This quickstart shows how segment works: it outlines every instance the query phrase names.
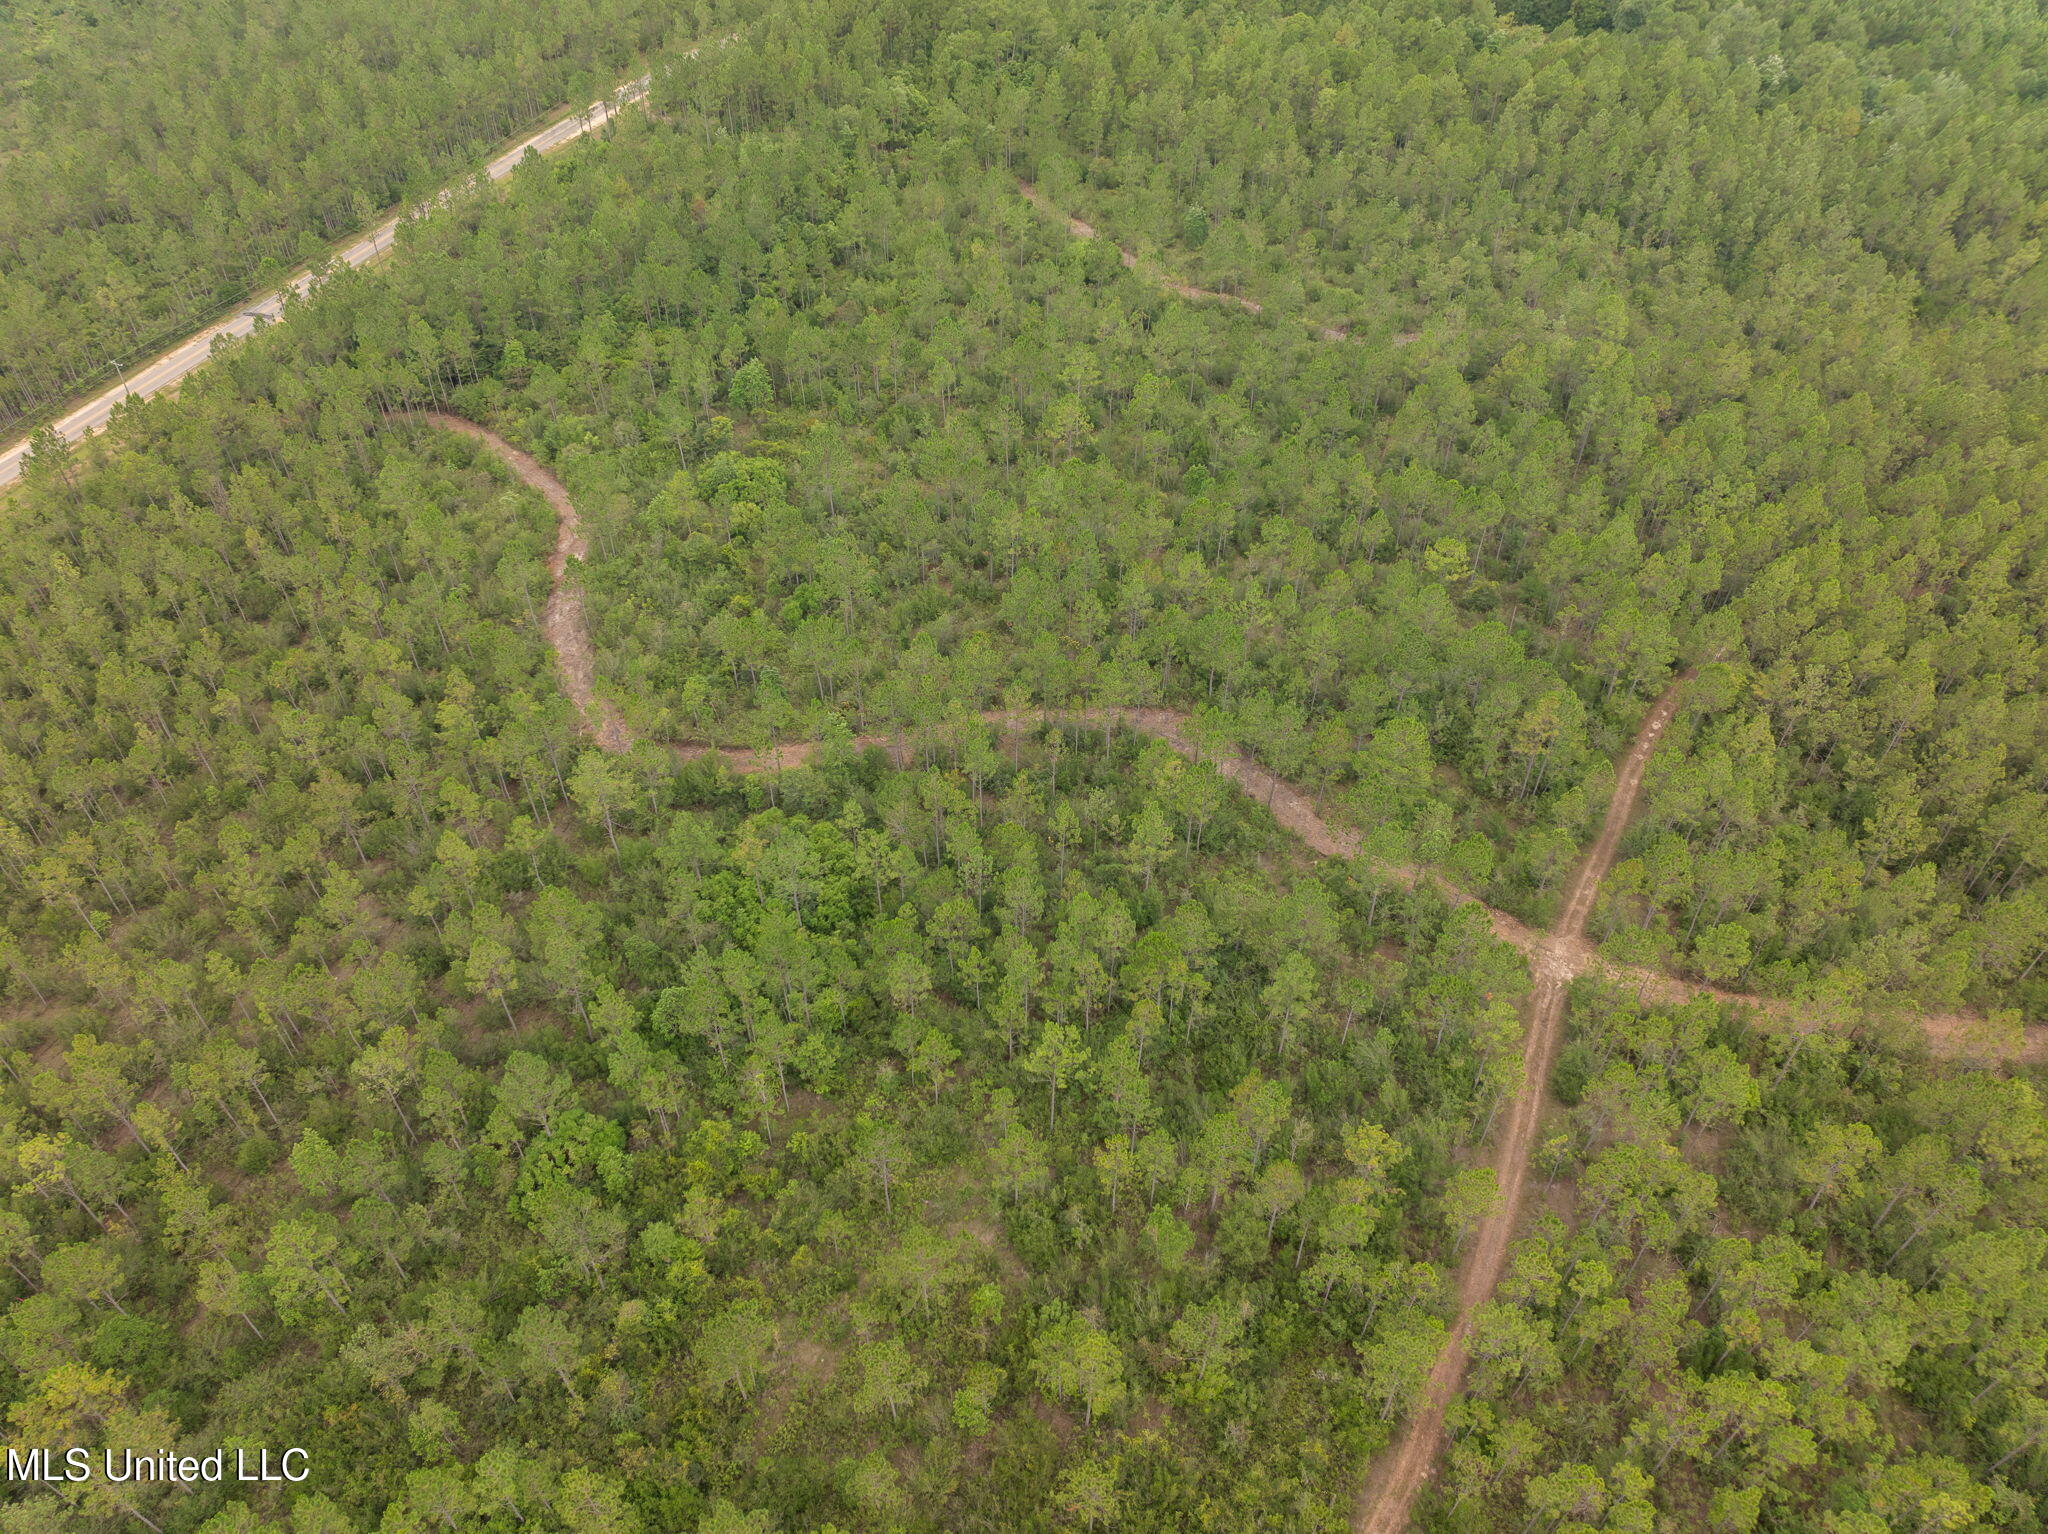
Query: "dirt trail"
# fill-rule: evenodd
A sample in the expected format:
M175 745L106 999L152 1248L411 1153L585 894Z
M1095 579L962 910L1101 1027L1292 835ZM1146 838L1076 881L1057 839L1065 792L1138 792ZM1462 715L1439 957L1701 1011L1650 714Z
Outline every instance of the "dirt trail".
M1234 305L1252 314L1264 313L1262 304L1245 296L1197 287L1156 266L1146 273L1168 290L1187 300L1212 300ZM1034 207L1063 221L1069 233L1076 238L1093 240L1098 237L1098 230L1086 221L1060 210L1032 182L1019 178L1017 183L1020 194ZM1314 324L1313 328L1320 339L1333 342L1351 339L1349 326ZM1125 268L1136 269L1140 263L1135 252L1119 243L1116 247ZM1393 345L1406 346L1419 339L1419 331L1401 331L1390 338Z
M566 577L568 560L586 557L580 519L564 486L544 465L497 434L466 419L441 412L415 411L392 416L454 431L483 443L556 509L559 538L548 563L553 585L543 619L565 688L594 739L607 751L624 751L633 739L614 703L595 694L593 653L580 592ZM1163 741L1186 757L1206 762L1268 808L1278 822L1318 855L1350 859L1361 852L1358 832L1326 822L1309 797L1249 757L1207 749L1187 733L1188 715L1164 708L1122 708L1111 710L984 712L982 721L1006 731L1031 729L1055 719L1099 725L1110 720ZM1614 964L1598 954L1583 932L1598 886L1576 884L1557 925L1545 934L1506 912L1485 906L1495 936L1530 955L1539 977L1546 966L1567 974L1598 973L1638 989L1644 998L1674 1004L1703 995L1782 1018L1793 1009L1784 999L1733 992L1659 972ZM783 770L804 765L818 750L816 743L792 742L759 749L676 742L671 748L685 761L717 756L739 774ZM1977 1037L1984 1020L1967 1014L1931 1014L1917 1019L1937 1054L1986 1053ZM1478 904L1478 898L1436 870L1403 864L1378 863L1379 870L1409 888L1427 879L1453 904ZM2002 1053L2023 1062L2048 1061L2048 1026L2029 1026L2019 1047ZM1603 871L1624 828L1611 812L1593 852L1604 846ZM1642 762L1631 752L1617 781L1617 800L1626 782L1631 799L1639 787ZM877 733L855 738L855 747L884 747L901 762L904 754L897 738ZM1667 693L1650 716L1660 734L1676 695Z
M1423 1398L1391 1455L1361 1491L1353 1516L1354 1534L1402 1534L1439 1455L1447 1408L1461 1386L1467 1362L1465 1340L1475 1313L1495 1289L1522 1212L1530 1159L1547 1100L1548 1079L1559 1048L1568 985L1580 974L1596 970L1656 992L1661 1001L1708 993L1742 1005L1782 1013L1784 1002L1714 990L1658 973L1617 967L1599 958L1584 932L1639 795L1646 763L1677 710L1682 683L1674 683L1653 705L1618 767L1614 790L1599 832L1575 871L1556 922L1543 934L1507 914L1487 907L1496 934L1530 955L1534 981L1528 1005L1523 1077L1493 1154L1500 1195L1496 1211L1483 1223L1459 1271L1457 1317L1431 1372ZM437 411L399 417L453 430L484 444L551 503L558 515L558 544L548 564L553 584L545 619L566 689L595 741L607 751L625 751L633 741L613 703L595 696L591 647L579 593L566 578L568 560L586 554L578 514L561 482L533 457L477 424ZM1188 733L1188 716L1163 708L986 713L982 720L1008 733L1054 720L1097 725L1114 722L1161 740L1184 756L1212 764L1318 855L1348 859L1360 855L1359 834L1330 824L1297 788L1246 756L1211 750ZM673 747L684 760L717 756L736 772L774 771L801 766L817 754L817 743L793 742L757 750L684 743ZM1920 1020L1936 1050L1966 1047L1973 1018L1926 1016ZM1459 904L1475 898L1430 869L1383 864L1383 871L1410 887L1427 878ZM856 737L852 745L887 749L901 762L907 755L900 738L877 734ZM2048 1058L2048 1029L2029 1029L2021 1059Z
M1414 1503L1439 1456L1447 1408L1461 1386L1467 1363L1465 1340L1477 1308L1493 1294L1520 1219L1530 1159L1546 1102L1549 1075L1559 1047L1567 988L1582 967L1577 945L1636 802L1645 764L1677 708L1680 688L1676 683L1654 704L1618 770L1614 793L1600 831L1574 875L1553 931L1537 944L1524 1050L1524 1075L1492 1157L1501 1195L1496 1210L1481 1226L1458 1274L1458 1316L1431 1372L1422 1402L1410 1417L1390 1459L1362 1491L1353 1522L1357 1534L1398 1534L1408 1526Z
M1183 298L1191 300L1214 300L1234 305L1252 314L1262 314L1264 306L1244 296L1199 288L1157 268L1149 273L1166 288ZM1084 220L1061 212L1030 182L1021 179L1017 182L1020 194L1036 208L1063 219L1070 234L1081 239L1098 238L1098 231ZM1129 248L1117 245L1121 261L1126 268L1137 269L1140 258ZM1344 333L1333 328L1322 328L1325 338L1340 339Z
M464 435L484 443L525 484L543 494L558 517L556 545L548 560L551 587L542 622L566 692L600 745L608 751L623 751L631 740L616 705L596 696L594 684L594 653L584 612L580 587L566 578L568 560L583 561L588 553L579 516L563 484L539 461L493 432L461 417L431 410L395 414L394 419L417 421Z

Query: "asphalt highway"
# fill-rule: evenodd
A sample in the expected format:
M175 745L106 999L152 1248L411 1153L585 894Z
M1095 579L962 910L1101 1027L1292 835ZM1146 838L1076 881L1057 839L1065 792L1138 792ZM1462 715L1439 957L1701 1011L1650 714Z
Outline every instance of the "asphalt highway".
M217 339L248 336L259 323L276 320L282 314L287 295L302 295L313 283L311 271L300 271L281 288L251 300L226 319L202 331L166 353L124 375L118 384L80 405L52 425L65 442L75 442L106 425L116 408L130 396L146 398L174 385L208 361ZM505 179L531 149L543 153L603 126L622 109L644 99L650 83L645 75L578 113L573 113L544 128L492 160L482 172L491 182ZM351 267L361 267L389 249L400 221L411 214L399 214L370 230L337 254L337 260ZM0 487L18 478L29 444L27 438L0 449ZM452 187L412 212L425 212L452 197Z

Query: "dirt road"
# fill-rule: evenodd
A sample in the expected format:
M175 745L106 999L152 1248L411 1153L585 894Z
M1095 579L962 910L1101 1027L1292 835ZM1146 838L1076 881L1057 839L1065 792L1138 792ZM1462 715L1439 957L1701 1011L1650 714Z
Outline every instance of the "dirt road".
M1364 1487L1353 1522L1358 1534L1398 1534L1408 1526L1414 1504L1440 1455L1446 1410L1461 1386L1467 1363L1465 1340L1477 1308L1493 1294L1521 1216L1530 1160L1547 1100L1549 1075L1559 1047L1567 989L1580 968L1576 948L1639 794L1644 766L1677 708L1680 686L1674 683L1652 707L1618 770L1615 790L1599 834L1575 872L1553 932L1537 943L1524 1049L1524 1076L1492 1156L1501 1196L1495 1212L1481 1226L1461 1268L1458 1283L1458 1315L1432 1371L1422 1403L1412 1412L1397 1446Z
M204 329L168 351L127 371L117 385L78 405L52 425L65 443L73 443L107 425L115 410L129 398L147 398L172 387L210 360L216 340L249 336L259 324L280 319L288 299L305 294L315 281L312 271L302 269L277 290L253 296L226 319ZM529 150L543 154L601 127L625 108L645 98L650 79L643 75L580 111L569 113L493 158L478 174L486 181L499 181L511 174ZM337 252L334 259L344 266L362 267L390 250L400 222L447 202L471 177L420 205L383 221ZM26 438L0 448L0 487L17 479L30 444Z
M568 561L585 557L580 521L567 491L546 467L490 430L458 417L436 412L415 412L393 418L433 424L480 441L550 502L558 516L558 542L549 564L554 587L543 618L565 689L600 746L621 752L633 742L615 705L595 691L593 654L579 589L566 578ZM1660 972L1613 964L1599 955L1583 932L1598 890L1595 883L1574 887L1558 924L1544 933L1509 913L1485 906L1495 935L1530 955L1539 979L1546 966L1573 975L1596 972L1641 990L1645 998L1672 1004L1703 995L1779 1017L1792 1009L1783 999L1732 992ZM1278 822L1319 855L1352 859L1361 851L1357 832L1328 823L1307 795L1247 756L1208 749L1190 737L1188 715L1163 708L1063 711L1058 719L1101 725L1110 713L1123 726L1160 739L1191 759L1203 760L1268 808ZM803 765L816 752L815 743L790 742L760 750L679 742L672 747L685 760L717 756L736 772L776 771ZM1983 1020L1968 1015L1935 1013L1917 1019L1938 1053L1961 1053L1974 1048L1971 1037ZM1650 716L1617 781L1617 796L1625 782L1632 801L1648 749L1669 719L1673 693L1667 693ZM1439 871L1412 865L1379 863L1379 871L1410 887L1425 879L1456 905L1480 902ZM1043 710L1021 714L989 710L982 720L1005 730L1036 728L1053 717ZM2025 1063L2048 1059L2048 1027L2034 1026L2011 1056ZM1603 873L1624 828L1611 812L1585 864L1604 846ZM892 736L857 737L855 745L896 748Z
M1507 913L1488 908L1495 932L1530 955L1534 982L1527 1009L1523 1083L1510 1107L1492 1158L1501 1195L1495 1212L1478 1230L1458 1275L1458 1316L1432 1369L1423 1398L1390 1455L1371 1471L1353 1514L1354 1534L1402 1534L1441 1452L1446 1410L1462 1384L1467 1361L1465 1342L1475 1312L1497 1285L1524 1206L1529 1166L1547 1099L1548 1081L1560 1045L1567 992L1573 978L1594 969L1657 991L1660 1001L1704 993L1765 1011L1783 1011L1782 1001L1710 990L1663 974L1618 968L1600 959L1584 933L1637 801L1646 765L1678 708L1682 683L1674 683L1652 706L1617 769L1614 791L1599 832L1572 876L1560 914L1549 932L1537 932ZM423 411L404 418L461 433L485 445L554 506L559 522L546 624L566 689L597 743L609 751L625 750L632 739L612 703L595 695L591 647L579 592L566 577L568 561L585 557L580 521L566 490L545 466L495 433L458 417ZM1331 825L1300 790L1244 755L1217 751L1191 737L1187 715L1158 707L1062 713L1059 718L1098 725L1113 720L1216 767L1319 855L1352 859L1361 851L1357 832ZM677 754L693 760L716 754L737 772L773 771L800 766L816 753L815 743L792 742L758 751L696 744L676 745ZM1430 869L1386 864L1383 870L1408 886L1428 878L1460 904L1476 898ZM1929 1016L1920 1021L1937 1049L1953 1044L1971 1019ZM990 712L983 721L1006 731L1033 728L1049 720L1046 712ZM2021 1058L2048 1058L2048 1029L2031 1029ZM885 746L901 756L900 744L887 735L857 737L856 746Z

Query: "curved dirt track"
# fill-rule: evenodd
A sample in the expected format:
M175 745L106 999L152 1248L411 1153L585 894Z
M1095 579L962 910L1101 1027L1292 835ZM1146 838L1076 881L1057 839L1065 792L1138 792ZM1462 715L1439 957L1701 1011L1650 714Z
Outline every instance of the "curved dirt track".
M1544 1109L1570 982L1582 973L1603 972L1674 1001L1705 993L1766 1011L1783 1012L1785 1003L1703 987L1661 973L1619 968L1599 958L1584 930L1639 795L1645 766L1678 707L1683 681L1672 684L1652 706L1617 769L1614 790L1599 832L1574 873L1552 930L1540 933L1507 913L1487 908L1496 934L1530 955L1534 981L1527 1009L1523 1077L1491 1158L1501 1192L1496 1211L1480 1226L1459 1270L1457 1317L1401 1438L1361 1491L1352 1521L1356 1534L1401 1534L1439 1455L1447 1408L1461 1385L1467 1361L1464 1343L1473 1315L1495 1288L1520 1219L1530 1158ZM601 748L623 752L633 740L615 706L595 693L593 654L579 592L567 576L567 560L586 557L580 522L566 489L545 466L495 433L464 419L435 411L395 417L458 432L483 444L555 507L559 523L545 623L566 691ZM1328 824L1305 794L1246 756L1216 751L1189 735L1187 715L1159 707L1060 712L986 712L983 721L1007 731L1034 727L1053 718L1099 724L1112 720L1162 741L1186 757L1207 762L1249 795L1266 803L1275 819L1319 855L1350 859L1361 854L1358 833ZM816 743L794 742L757 750L679 743L672 748L686 760L716 756L737 772L773 771L802 765L818 751ZM1408 865L1382 865L1382 871L1408 886L1430 879L1458 904L1476 899L1434 871ZM1971 1020L1932 1016L1921 1021L1938 1050ZM855 738L855 746L883 746L901 758L901 742L877 733ZM2022 1058L2044 1058L2043 1029L2030 1030Z
M1263 304L1241 295L1197 287L1156 266L1146 273L1169 291L1185 299L1196 301L1212 300L1236 306L1254 315L1264 313ZM1017 183L1019 192L1032 206L1063 221L1070 235L1080 239L1096 239L1098 230L1086 221L1058 209L1033 183L1020 178ZM1349 327L1315 324L1313 328L1322 340L1343 341L1351 338ZM1125 268L1137 269L1140 259L1133 250L1120 244L1116 246ZM1419 338L1416 332L1403 331L1391 337L1391 345L1407 345Z
M549 562L552 585L543 620L566 692L598 745L616 753L633 742L615 704L595 693L593 649L584 617L581 592L567 577L567 561L586 557L578 514L563 484L538 460L486 427L441 411L394 412L392 420L429 424L473 438L506 463L521 481L542 494L558 514L558 538ZM1165 708L1120 708L1111 710L984 712L982 721L1006 730L1034 728L1055 718L1097 725L1112 717L1122 725L1162 740L1184 756L1205 762L1269 808L1277 821L1319 855L1351 859L1362 853L1359 833L1326 821L1308 796L1249 757L1213 750L1188 735L1188 715ZM1597 878L1592 885L1574 888L1556 926L1544 933L1504 911L1485 906L1495 935L1531 956L1534 966L1555 965L1574 976L1594 972L1637 989L1645 999L1677 1004L1703 995L1780 1019L1793 1014L1796 1005L1786 999L1735 992L1670 974L1612 963L1598 953L1583 931L1597 892ZM736 772L772 771L803 765L817 750L815 743L794 742L758 749L675 742L671 748L685 760L717 756ZM1975 1038L1983 1020L1970 1014L1920 1014L1915 1021L1938 1055L1985 1052ZM1477 904L1478 898L1435 869L1379 862L1379 870L1407 887L1427 879L1453 904ZM2048 1060L2048 1025L2028 1026L2018 1047L1988 1051L2026 1064ZM856 746L899 749L891 735L857 736ZM1650 718L1668 722L1676 687L1653 708ZM1612 804L1600 837L1620 836L1626 824L1614 822ZM1628 781L1630 806L1640 783L1641 761ZM1623 779L1617 777L1616 803L1620 802ZM1584 902L1573 922L1570 907Z
M492 431L464 418L432 410L395 414L392 419L429 424L480 441L525 484L543 494L557 514L557 540L549 559L550 589L542 620L565 690L598 743L608 751L623 751L631 740L615 705L595 695L594 658L579 587L565 577L569 559L584 560L588 550L576 510L563 484L535 458Z

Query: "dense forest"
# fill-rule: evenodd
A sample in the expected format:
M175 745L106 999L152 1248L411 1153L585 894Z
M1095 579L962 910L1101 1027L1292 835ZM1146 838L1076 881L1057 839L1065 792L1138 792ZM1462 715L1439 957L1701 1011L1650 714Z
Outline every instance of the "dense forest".
M2038 765L2041 718L2035 457L2025 248L2001 259L2014 296L1942 317L1907 262L1816 252L1823 230L1886 200L1876 185L1761 190L1737 247L1718 192L1676 184L1666 234L1571 212L1654 157L1619 140L1577 172L1534 146L1574 138L1572 114L1644 117L1632 93L1693 91L1722 116L1668 117L1665 162L1782 175L1781 136L1827 164L1802 95L1736 110L1718 35L1623 66L1586 47L1424 11L1264 29L1187 28L1152 12L1105 26L1147 71L1201 78L1220 167L1151 193L1115 156L1114 55L1055 33L1030 57L954 62L982 33L938 39L939 102L867 88L858 27L833 55L804 23L674 71L661 97L679 132L639 134L558 170L554 184L429 230L407 299L444 344L490 356L489 324L511 323L519 350L474 396L554 450L598 526L599 654L653 732L781 730L808 708L863 718L889 675L933 701L933 665L980 632L1042 700L1174 701L1214 709L1219 728L1518 909L1542 912L1598 804L1600 767L1662 675L1694 663L1703 706L1668 756L1605 925L1620 943L1744 987L2009 1005L2038 977L2048 918L2030 884L2048 849ZM1243 286L1217 250L1257 244L1261 314L1183 302L1017 197L1019 175L1141 250L1218 287ZM1312 259L1376 294L1366 314L1295 272L1260 220L1291 228L1307 205L1405 226L1377 233L1308 223L1296 243ZM1384 121L1399 57L1462 48L1429 133ZM690 415L725 415L789 470L782 490L735 486ZM1156 182L1200 140L1172 116L1124 151ZM1296 121L1254 122L1238 104L1287 100L1260 80L1325 78ZM1973 128L1897 113L1932 170ZM1217 207L1213 237L1147 228L1152 205ZM1417 202L1417 187L1460 141L1470 192ZM841 532L790 548L782 504ZM1201 189L1226 173L1269 192L1271 209ZM404 357L384 392L417 390L424 358ZM610 281L568 292L573 249ZM1459 272L1454 302L1429 296L1436 262ZM1317 110L1351 135L1309 152ZM1090 183L1060 145L1096 142ZM1132 123L1167 112L1130 84ZM732 399L722 381L752 359L763 364ZM1313 173L1355 187L1341 200L1313 192ZM546 345L540 326L575 329L574 351ZM1352 336L1333 345L1288 307ZM723 500L761 507L734 526Z
M1503 1284L1476 1315L1469 1393L1456 1404L1438 1506L1444 1527L1685 1528L1729 1533L1803 1527L1840 1533L2040 1527L2041 1479L2024 1471L2048 1434L2042 1391L2048 1324L2039 1277L2048 1246L2048 1117L2030 1081L1919 1071L1890 1056L1845 1053L1836 1037L1786 1041L1770 1052L1708 1004L1646 1008L1624 992L1589 985L1576 996L1572 1037L1552 1084L1566 1112L1542 1158L1552 1197L1511 1253Z
M84 1484L0 1506L0 1529L742 1531L1344 1529L1461 1316L1456 1273L1501 1198L1488 1148L1523 1083L1528 966L1485 909L1550 924L1652 698L1683 686L1589 931L1614 962L1770 999L1754 1009L1587 974L1575 984L1527 1206L1500 1285L1468 1318L1469 1368L1418 1523L1433 1530L2036 1531L2048 1482L2048 1121L2029 1071L1928 1051L1915 1019L1967 1008L1988 1033L2047 1019L2041 241L2048 22L2000 5L1605 3L1066 6L786 0L629 23L634 43L732 28L732 47L658 61L647 113L406 228L392 263L340 274L165 400L126 407L109 436L33 454L0 570L0 1167L0 1383L12 1443L305 1445L316 1480L262 1493ZM488 423L560 477L589 544L576 584L609 751L563 689L550 506L423 408ZM1248 753L1359 838L1358 858L1320 858L1217 771L1103 717L1118 706L1168 707L1213 751ZM43 199L0 216L5 262L88 228ZM182 272L248 257L221 223L190 225ZM347 88L353 113L422 67L419 42ZM161 81L187 65L134 44L130 67ZM364 176L382 138L335 155Z
M25 0L0 7L0 436L97 385L309 260L386 208L427 194L492 144L561 105L583 103L611 89L639 58L692 22L689 12L640 0L579 0L543 8L505 4L307 4L300 0Z

